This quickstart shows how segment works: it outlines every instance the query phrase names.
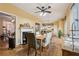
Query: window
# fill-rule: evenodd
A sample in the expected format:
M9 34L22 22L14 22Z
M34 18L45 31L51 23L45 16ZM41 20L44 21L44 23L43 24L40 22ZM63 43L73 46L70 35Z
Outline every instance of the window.
M79 52L79 16L78 18L79 10L79 4L74 4L74 5L71 10L71 17L70 15L71 19L70 24L71 29L69 35L70 36L66 36L64 41L64 45L65 49L67 49L75 52ZM67 27L65 27L65 31L67 31ZM66 22L65 25L66 26L68 26Z

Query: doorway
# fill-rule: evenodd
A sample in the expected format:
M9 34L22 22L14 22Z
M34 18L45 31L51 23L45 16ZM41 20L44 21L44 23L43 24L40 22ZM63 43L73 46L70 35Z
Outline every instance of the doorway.
M14 16L10 15L9 15L6 13L4 13L0 12L0 48L9 48L9 45L12 45L10 44L9 43L9 37L14 37L15 39L15 33L16 25L15 27L16 23L16 18ZM14 40L12 43L14 42L15 43ZM16 44L14 44L14 45L15 45Z

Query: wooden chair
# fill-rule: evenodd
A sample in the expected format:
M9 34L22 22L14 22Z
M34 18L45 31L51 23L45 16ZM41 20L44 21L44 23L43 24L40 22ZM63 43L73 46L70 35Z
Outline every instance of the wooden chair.
M28 49L28 53L27 54L29 55L30 48L34 48L35 50L35 57L37 54L37 50L40 46L40 45L37 41L35 37L34 33L27 33L26 35L27 39Z

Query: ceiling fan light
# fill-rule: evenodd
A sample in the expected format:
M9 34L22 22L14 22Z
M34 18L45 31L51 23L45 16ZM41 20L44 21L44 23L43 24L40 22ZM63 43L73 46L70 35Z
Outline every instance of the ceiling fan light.
M43 12L39 14L41 15L39 16L43 16Z
M44 16L48 13L44 13L43 16Z

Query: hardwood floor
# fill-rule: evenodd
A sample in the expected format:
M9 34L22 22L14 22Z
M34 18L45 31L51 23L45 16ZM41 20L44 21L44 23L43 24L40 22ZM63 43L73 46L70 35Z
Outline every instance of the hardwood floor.
M0 38L0 48L8 48L8 41L6 40L1 40Z
M41 56L62 56L62 44L63 46L62 42L63 44L63 39L59 39L55 37L53 37L48 47L45 47L43 51ZM12 50L6 49L0 49L0 56L27 56L27 45L19 45L19 46ZM31 49L30 54L30 56L34 56L35 54L34 53L34 49ZM37 56L40 56L40 50L37 51Z
M62 55L65 56L79 56L79 53L74 52L62 49Z

